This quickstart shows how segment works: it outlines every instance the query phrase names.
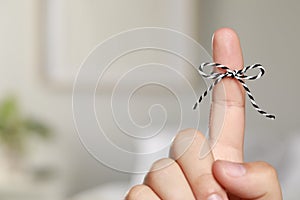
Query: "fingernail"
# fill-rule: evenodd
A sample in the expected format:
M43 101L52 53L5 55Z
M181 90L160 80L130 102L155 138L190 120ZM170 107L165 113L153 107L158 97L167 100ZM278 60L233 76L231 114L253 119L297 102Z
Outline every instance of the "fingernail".
M221 196L220 196L217 194L213 194L209 196L207 200L222 200Z
M229 162L225 162L223 163L224 165L224 169L227 175L228 174L230 176L234 177L238 177L242 176L246 174L246 169L242 164Z

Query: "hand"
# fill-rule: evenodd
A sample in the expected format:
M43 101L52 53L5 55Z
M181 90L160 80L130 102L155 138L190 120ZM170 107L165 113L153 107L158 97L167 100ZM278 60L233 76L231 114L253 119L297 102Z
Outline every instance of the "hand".
M265 200L278 200L282 199L281 191L276 172L273 167L263 162L243 163L243 150L245 119L245 95L241 85L234 79L226 78L214 88L211 108L210 131L210 137L213 141L218 140L210 152L211 145L210 141L205 141L205 137L199 132L192 129L184 130L177 135L170 150L170 158L162 159L154 163L150 171L145 178L144 184L132 187L125 198L129 200L196 200L242 199ZM238 69L243 67L243 60L242 53L238 37L234 31L230 29L224 28L216 31L213 38L213 56L214 62L221 63L233 69ZM200 157L201 152L209 152L206 156Z

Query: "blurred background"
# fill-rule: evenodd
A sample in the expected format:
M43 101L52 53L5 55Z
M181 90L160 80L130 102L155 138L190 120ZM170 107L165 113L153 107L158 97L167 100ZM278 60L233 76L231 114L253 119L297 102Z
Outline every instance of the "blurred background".
M278 170L284 193L286 199L297 199L300 195L298 188L300 181L300 135L300 127L298 75L300 71L298 66L300 26L298 22L300 2L295 0L286 1L270 0L233 1L175 0L136 0L128 1L106 0L0 0L0 199L14 200L19 199L41 200L48 199L54 200L69 199L77 200L94 199L118 199L129 187L140 179L130 174L116 171L102 165L89 154L82 145L75 130L72 113L72 85L81 62L95 46L114 34L137 27L162 27L177 30L191 37L198 42L210 53L211 49L211 37L216 28L229 27L235 29L239 34L244 54L245 65L261 62L268 72L262 79L249 84L259 104L268 111L276 114L277 119L273 121L261 118L248 103L247 110L246 143L245 148L247 161L264 160L271 163ZM165 102L168 98L159 93L160 100ZM154 91L150 96L154 98L159 94ZM108 126L114 126L112 122L108 122ZM132 167L139 164L137 160Z

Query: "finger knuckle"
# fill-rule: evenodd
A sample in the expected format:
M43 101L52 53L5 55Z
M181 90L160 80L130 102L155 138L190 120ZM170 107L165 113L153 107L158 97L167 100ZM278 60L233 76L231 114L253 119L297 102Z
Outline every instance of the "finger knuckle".
M195 140L202 142L205 140L205 136L199 131L195 129L190 128L181 131L177 134L173 140L169 153L171 158L172 158L175 160L179 159L189 148Z
M181 200L186 199L186 195L184 194L185 193L179 190L174 190L173 193L169 194L169 196L168 196L170 200Z
M150 172L146 175L145 179L145 183L151 184L156 182L164 178L167 174L172 173L174 167L178 167L176 163L173 159L169 158L163 158L154 162L151 167Z
M212 174L208 173L206 173L201 175L196 178L194 183L193 184L198 187L196 187L195 194L198 199L207 199L209 196L210 195L215 193L220 194L224 193L223 192L222 188L219 185L215 180Z
M277 170L270 164L266 162L259 162L261 167L264 172L265 176L269 178L277 178Z
M147 186L145 185L136 185L130 189L127 194L125 198L125 200L139 200L143 192L145 192L147 190Z
M150 170L152 172L158 171L162 171L165 170L175 162L173 159L169 158L162 158L158 160L153 163Z
M198 188L202 188L204 184L206 184L208 180L210 180L212 176L212 174L206 173L204 174L202 174L196 177L195 179L194 186L195 184Z

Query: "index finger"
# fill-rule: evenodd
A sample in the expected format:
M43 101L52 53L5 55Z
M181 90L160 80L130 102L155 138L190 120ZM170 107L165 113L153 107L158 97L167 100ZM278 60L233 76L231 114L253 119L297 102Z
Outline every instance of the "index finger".
M227 160L237 162L243 162L243 156L244 131L245 127L245 93L241 84L236 79L230 78L224 78L221 82L214 87L212 99L210 125L210 135L211 141L216 142L216 143L212 151L215 159ZM231 29L227 28L223 28L216 31L213 38L213 56L214 62L222 64L232 69L243 69L243 57L239 39L236 33Z

